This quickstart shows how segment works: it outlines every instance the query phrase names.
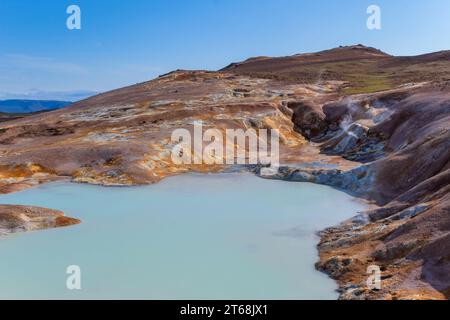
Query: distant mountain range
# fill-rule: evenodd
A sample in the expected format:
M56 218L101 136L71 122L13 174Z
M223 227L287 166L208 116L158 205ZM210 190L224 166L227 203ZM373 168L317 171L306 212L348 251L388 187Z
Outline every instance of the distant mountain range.
M73 103L68 101L44 100L0 100L0 112L5 113L29 113L41 111L46 111L63 108Z
M36 89L31 89L21 92L16 92L0 91L0 100L38 100L43 100L70 101L74 102L82 100L95 95L99 93L99 92L87 90L60 91L48 91Z

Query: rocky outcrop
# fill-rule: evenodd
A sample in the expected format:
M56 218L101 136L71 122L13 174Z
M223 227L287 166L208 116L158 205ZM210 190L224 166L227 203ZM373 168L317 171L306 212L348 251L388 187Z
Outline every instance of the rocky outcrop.
M41 183L63 178L85 183L109 185L130 185L154 183L168 176L191 171L212 172L234 169L221 164L211 165L174 165L170 156L174 145L170 138L174 129L184 128L191 130L194 123L202 122L204 129L279 129L281 168L276 172L254 168L262 177L325 184L344 190L371 203L371 210L321 233L319 270L326 272L340 284L341 299L443 299L449 296L449 198L450 97L448 52L408 58L391 56L375 49L357 45L308 54L276 58L263 57L233 64L218 72L177 70L151 81L105 93L77 103L65 109L0 123L0 193L13 192ZM369 265L378 265L382 271L382 288L377 291L369 290L365 285Z
M406 89L400 88L386 92L348 97L322 106L324 116L320 117L323 130L316 133L313 139L325 154L339 155L347 159L355 160L362 164L346 169L296 165L282 166L277 174L262 177L325 184L347 191L353 195L370 201L376 207L340 225L321 232L321 241L319 245L320 259L316 267L338 281L342 299L444 299L449 297L450 283L449 271L450 265L450 191L450 93L427 86L417 85ZM382 285L380 290L370 290L366 284L368 267L378 265L382 271ZM302 107L306 112L310 112L311 107ZM309 123L301 123L307 127Z
M0 235L4 235L12 233L30 231L68 226L80 223L80 220L64 216L64 213L60 211L30 206L6 205L0 205Z
M328 229L321 233L321 240L319 247L321 260L317 264L317 268L325 272L338 281L342 299L448 299L450 284L449 270L450 254L448 243L449 238L450 212L450 204L448 194L443 198L436 198L429 202L408 207L407 204L400 203L372 211L367 219L368 213L364 213L364 217L345 222L341 226ZM368 276L368 266L378 266L382 272L380 290L370 290L366 283Z

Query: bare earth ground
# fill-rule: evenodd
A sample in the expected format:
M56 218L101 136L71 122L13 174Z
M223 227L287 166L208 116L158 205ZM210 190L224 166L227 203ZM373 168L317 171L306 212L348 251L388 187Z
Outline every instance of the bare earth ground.
M393 57L375 49L359 45L338 48L317 53L277 58L260 57L233 64L218 72L196 71L176 71L151 81L105 93L77 103L67 108L0 123L0 193L13 192L58 179L69 179L76 182L107 185L138 185L158 182L165 177L191 171L216 172L231 169L224 165L175 165L171 160L171 151L174 145L170 138L173 130L180 128L192 130L193 124L201 121L205 129L279 129L281 136L280 154L282 166L275 176L265 177L295 181L307 181L334 186L370 202L374 208L336 227L321 232L318 268L338 281L342 299L447 299L450 293L450 167L449 163L450 133L450 52L441 52L415 57ZM66 217L62 223L61 213L39 209L0 206L0 228L4 233L65 225L79 222ZM381 291L370 291L365 284L368 265L379 265L383 271ZM47 218L40 220L35 218L35 209Z

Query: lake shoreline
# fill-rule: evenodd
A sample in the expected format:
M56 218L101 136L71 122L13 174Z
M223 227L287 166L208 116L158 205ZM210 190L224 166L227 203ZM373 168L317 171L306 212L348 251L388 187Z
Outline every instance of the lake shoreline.
M346 195L331 188L327 189L323 189L324 194L329 194L325 196L329 203L336 195L336 205L339 203L345 203L349 206L348 210L343 207L339 207L340 209L335 208L335 215L329 215L328 212L329 205L321 203L316 200L308 200L305 204L305 201L310 198L310 192L314 192L311 196L315 197L320 197L321 191L323 187L312 184L308 188L308 184L299 183L294 185L288 185L281 181L268 181L264 179L260 179L253 174L225 173L217 175L215 174L209 175L195 174L183 175L165 180L160 184L152 186L150 185L146 187L126 188L114 188L108 189L104 196L107 196L115 198L122 194L123 199L130 199L129 201L135 202L132 197L128 198L127 194L131 195L137 192L142 194L146 192L146 190L154 190L157 194L171 191L170 194L179 194L181 198L178 199L183 203L186 199L193 197L203 197L201 194L205 194L205 192L209 192L209 199L212 195L213 200L218 197L226 199L229 196L234 197L238 197L244 201L245 200L246 204L244 208L241 208L242 212L248 212L251 216L257 214L262 216L258 219L267 226L262 229L267 230L262 233L261 226L255 225L250 225L246 227L239 227L244 229L242 235L245 239L248 238L248 240L253 239L254 236L249 236L252 234L258 235L267 234L268 238L264 240L262 238L260 241L252 240L250 242L257 241L249 249L251 248L255 245L267 247L267 250L274 245L281 246L280 248L275 250L274 253L292 249L288 249L297 242L302 248L306 246L308 254L300 250L298 255L292 252L289 255L289 260L292 259L300 261L304 260L302 268L306 268L312 272L317 279L324 279L319 281L324 281L327 277L322 278L321 273L314 270L314 264L317 259L317 253L316 246L319 240L316 232L324 227L333 225L345 217L349 217L349 211L356 212L356 209L350 209L350 207L355 208L366 208L363 205L353 201L353 198ZM73 208L65 211L84 221L81 225L81 229L79 227L58 231L57 234L53 233L41 233L41 232L31 235L37 239L44 238L48 238L48 241L67 241L63 239L71 238L70 234L76 234L83 230L91 230L92 228L96 229L95 225L99 224L100 230L104 230L106 231L111 228L111 219L115 220L114 215L110 215L109 212L104 212L99 215L91 215L93 214L86 215L88 206L90 209L92 205L85 197L90 194L91 196L97 192L101 192L106 190L99 186L86 185L86 189L82 184L78 184L55 182L55 184L48 184L42 188L31 189L27 191L25 191L27 195L26 198L21 197L20 193L12 194L7 198L10 204L15 199L22 199L22 201L31 202L36 200L32 199L39 199L35 202L41 205L46 204L50 205L53 201L37 198L37 194L48 194L50 199L56 199L60 197L64 198L57 201L64 201L65 196L72 198L76 194L68 193L70 189L80 190L84 190L83 192L84 196L80 195L87 203L84 210L78 211L77 206L81 205L80 203L75 207L71 207L70 203L62 202L60 203L65 203L61 207L56 204L52 207L59 207L64 210L64 206ZM257 209L249 209L251 208L255 208L255 204L248 202L248 199L253 198L250 193L256 195L266 189L267 190L265 194L271 194L270 198L277 202L275 202L261 212ZM218 217L224 223L220 223L220 225L234 223L235 219L241 215L240 211L236 210L233 212L228 210L226 214L224 213L217 212L213 215ZM287 219L277 216L286 210L291 211L292 218L299 214L304 217L301 219L302 223L297 222L289 223ZM326 295L322 296L318 293L320 292L319 288L314 288L312 287L308 290L313 290L311 294L305 293L297 298L301 299L314 297L318 298L322 297L328 299L332 296ZM237 181L242 181L238 184L247 183L253 181L254 187L246 187L246 193L238 192L236 191L234 186ZM323 221L329 221L328 223L319 221L319 216L314 219L311 215L313 208L318 205L321 209L317 213L321 212L321 216L327 219ZM117 217L122 220L124 219L129 222L135 221L140 217L133 215L125 215L121 214ZM302 269L293 268L291 272L293 272L293 276L299 280L304 278ZM278 264L277 260L283 261L284 258L279 258L272 261L269 260L258 267L259 268L265 269L274 263ZM7 239L8 245L13 244L19 239L19 243L25 243L28 236L24 238L21 236L14 239ZM261 298L281 298L284 296L279 296L275 295L262 296L258 295L253 296L251 295L242 297L250 298L254 297ZM196 214L191 213L185 217L200 222L210 224L203 219L196 218ZM197 191L190 190L190 186L193 182L195 186L201 186L203 191L199 191L200 195L196 195ZM278 213L276 208L280 208L280 200L287 207ZM282 200L278 199L275 190L280 190L283 194ZM201 211L209 215L215 211L206 208ZM305 290L301 287L306 285L306 283L297 285L297 290ZM173 207L179 208L175 210L180 212L180 205L173 204ZM240 268L236 269L236 272L243 272L245 268L241 270ZM139 220L139 225L145 225L145 222ZM85 212L81 216L76 214L76 212ZM283 272L278 274L277 277L283 277ZM190 183L180 183L183 181L193 181ZM190 235L184 238L191 241ZM258 252L252 253L254 249L251 249L250 253L253 255ZM264 202L268 202L268 199L260 199ZM251 290L251 286L250 284L246 290ZM102 199L98 199L97 202L102 203ZM227 206L225 206L220 210L226 210ZM307 230L312 230L305 234L303 233ZM228 230L225 234L230 235L236 232L229 234ZM75 238L69 241L73 242L77 239ZM130 214L135 210L131 208ZM103 221L107 223L102 227ZM208 184L202 187L203 183L207 183ZM274 281L267 278L268 282ZM215 190L211 196L211 190ZM300 197L297 203L296 197ZM306 203L311 203L312 207L311 207ZM160 217L164 217L168 214L164 214ZM127 206L117 212L124 210ZM301 190L305 190L307 193L302 192ZM264 190L260 188L266 186ZM96 221L94 225L92 219ZM107 241L106 238L101 241ZM293 282L290 279L288 283ZM332 293L336 288L334 286ZM331 280L326 280L327 281L335 282ZM175 190L171 189L175 186ZM187 194L182 190L186 190ZM308 255L309 259L305 259ZM314 294L315 290L319 290ZM334 296L334 300L338 296ZM291 288L294 290L295 286ZM247 196L244 194L249 193ZM113 232L114 228L110 231ZM255 282L256 288L258 287ZM138 235L140 233L136 231ZM308 238L302 238L306 236ZM218 247L216 250L220 250ZM290 296L286 296L287 299ZM104 220L106 217L107 221ZM111 243L108 248L112 245ZM233 295L227 296L232 297ZM81 243L79 244L83 247ZM245 249L244 252L248 249ZM232 259L228 261L234 260Z

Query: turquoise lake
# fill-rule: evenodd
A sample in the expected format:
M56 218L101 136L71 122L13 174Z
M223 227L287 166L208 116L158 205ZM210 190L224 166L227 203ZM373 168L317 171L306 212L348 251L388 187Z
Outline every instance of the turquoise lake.
M32 205L62 210L69 216L81 219L82 223L77 226L12 235L0 238L0 299L270 299L337 299L335 282L313 268L318 256L316 246L318 242L317 231L336 224L365 209L365 205L344 193L327 186L262 179L251 174L189 174L168 178L157 184L140 187L111 188L73 183L53 183L13 194L0 196L0 203ZM66 285L66 268L71 265L78 265L81 270L81 290L67 290Z

